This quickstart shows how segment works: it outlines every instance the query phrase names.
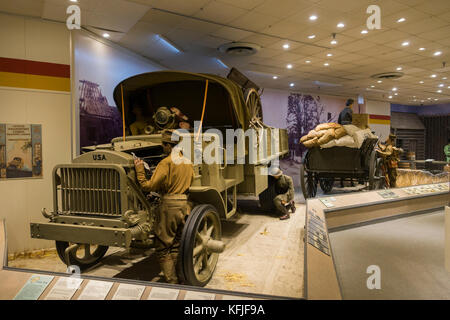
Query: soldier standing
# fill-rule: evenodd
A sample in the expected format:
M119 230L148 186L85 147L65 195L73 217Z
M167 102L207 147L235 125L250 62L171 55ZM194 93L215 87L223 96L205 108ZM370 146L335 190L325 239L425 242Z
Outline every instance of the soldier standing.
M352 99L348 99L346 103L346 107L340 112L338 119L338 123L342 125L345 125L352 124L353 110L352 110L354 102L354 100Z
M164 130L162 134L163 152L169 155L158 164L150 180L146 180L143 161L139 159L134 160L137 174L137 178L143 190L149 192L151 191L161 193L162 199L155 226L155 244L158 261L168 283L179 283L176 270L176 266L182 232L185 222L185 217L189 214L190 208L188 204L188 192L194 177L194 172L192 163L184 157L181 151L174 146L179 143L172 139L173 130Z
M281 215L279 220L285 220L290 218L289 212L286 206L294 213L296 209L294 202L294 190L293 181L291 177L283 174L283 172L278 168L276 168L271 171L271 176L276 179L275 186L275 191L277 194L273 200L274 205L277 210Z
M382 165L381 167L386 179L387 186L390 188L396 188L397 171L399 158L399 155L403 150L395 147L395 143L396 137L394 134L390 134L388 139L386 140L385 145L380 145L379 151L377 150L378 154L382 157Z

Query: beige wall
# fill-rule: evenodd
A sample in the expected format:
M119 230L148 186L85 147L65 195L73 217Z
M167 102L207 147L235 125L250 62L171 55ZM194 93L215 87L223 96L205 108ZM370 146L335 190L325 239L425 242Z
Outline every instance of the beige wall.
M45 221L40 212L43 207L52 209L52 186L51 173L54 166L58 163L71 161L71 93L0 87L0 123L23 124L42 124L43 170L43 179L0 180L0 218L6 218L8 241L8 249L9 253L54 246L54 242L30 239L29 225L31 221ZM0 57L22 59L63 64L70 64L70 34L64 24L47 22L36 19L17 16L0 14Z

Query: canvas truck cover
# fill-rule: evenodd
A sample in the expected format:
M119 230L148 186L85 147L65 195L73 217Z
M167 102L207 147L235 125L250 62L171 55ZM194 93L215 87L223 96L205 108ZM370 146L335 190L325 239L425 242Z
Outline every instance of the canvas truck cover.
M128 117L134 104L138 104L144 107L149 114L153 114L159 107L176 107L189 117L190 122L200 121L202 112L206 81L209 81L203 128L226 127L247 129L250 121L250 113L245 103L242 88L233 81L216 75L194 73L174 71L159 71L141 74L125 79L116 86L113 93L117 108L122 114L122 88L125 114L125 124L129 125Z

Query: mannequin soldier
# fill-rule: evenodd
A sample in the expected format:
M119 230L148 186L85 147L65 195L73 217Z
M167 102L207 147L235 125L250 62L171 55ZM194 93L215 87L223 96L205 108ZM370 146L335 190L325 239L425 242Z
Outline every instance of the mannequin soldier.
M278 168L274 168L271 172L270 175L276 179L275 184L275 190L277 194L273 201L274 205L277 210L281 215L279 220L285 220L290 218L289 212L286 206L294 213L296 209L294 202L294 187L292 178L290 176L284 175L282 171Z
M352 99L348 99L346 103L346 107L340 112L338 119L338 123L342 125L345 125L352 124L353 112L352 107L353 109L354 100Z
M149 192L151 191L161 193L162 199L156 222L155 229L155 240L157 257L161 268L168 283L179 283L176 270L176 266L180 242L181 235L185 222L185 217L189 214L190 208L188 204L188 190L192 183L194 176L194 172L192 163L184 157L181 151L174 146L179 142L172 140L172 130L164 130L162 133L163 152L169 155L158 164L150 180L146 180L143 161L139 159L134 160L137 174L137 178L143 190Z

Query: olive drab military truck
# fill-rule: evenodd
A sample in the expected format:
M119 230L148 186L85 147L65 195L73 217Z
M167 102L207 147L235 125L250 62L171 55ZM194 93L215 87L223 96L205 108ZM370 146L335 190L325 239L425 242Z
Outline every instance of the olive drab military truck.
M237 195L258 196L268 188L268 176L263 173L273 159L277 159L288 153L287 130L271 128L262 123L261 105L257 87L236 70L232 71L227 79L215 75L168 71L139 74L123 81L114 89L114 99L123 116L127 135L115 138L108 144L83 148L84 152L70 163L57 165L53 171L53 212L47 212L44 208L42 213L50 222L30 224L32 238L54 240L59 257L68 265L77 265L82 270L94 265L102 259L109 247L134 248L152 248L154 236L153 228L160 195L153 193L146 194L142 191L137 180L134 164L134 156L145 160L148 179L156 166L164 157L161 140L161 129L185 127L184 142L191 143L191 153L184 152L194 165L195 178L189 192L192 208L182 233L177 272L185 284L204 286L211 279L220 253L225 249L221 237L221 220L230 219L237 211ZM210 154L220 153L221 162L215 163L196 161L195 143L205 148L219 137L218 132L223 133L224 141L227 129L255 129L256 140L245 139L244 161L240 161L236 139L225 141ZM145 129L145 134L130 136L130 127L138 121L132 107L137 105L144 107L145 122L141 116L139 125ZM251 162L249 148L264 145L267 151L253 156L255 161ZM262 139L264 130L271 132L278 132L277 139ZM193 120L200 120L199 129L192 126Z

